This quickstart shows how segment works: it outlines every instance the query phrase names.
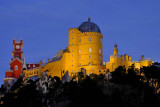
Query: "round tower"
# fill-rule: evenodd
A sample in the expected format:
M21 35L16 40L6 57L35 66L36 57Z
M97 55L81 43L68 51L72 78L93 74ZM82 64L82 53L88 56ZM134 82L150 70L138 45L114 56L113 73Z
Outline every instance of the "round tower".
M86 73L88 74L89 73L101 73L103 60L103 56L102 52L103 54L102 43L103 35L102 35L100 30L98 26L94 23L90 21L90 19L89 17L87 22L83 22L78 28L78 29L80 32L80 33L78 37L78 45L79 49L78 53L79 59L79 68L82 68L86 69Z

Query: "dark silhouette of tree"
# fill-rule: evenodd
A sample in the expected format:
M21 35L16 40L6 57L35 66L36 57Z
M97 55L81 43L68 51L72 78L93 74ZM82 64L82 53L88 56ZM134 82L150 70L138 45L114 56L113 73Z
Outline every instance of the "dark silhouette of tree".
M21 76L13 85L10 90L13 91L20 87L22 84L23 78Z
M116 71L112 72L112 77L111 82L121 84L125 84L128 82L126 81L127 79L126 69L124 67L120 66L116 69L114 70Z

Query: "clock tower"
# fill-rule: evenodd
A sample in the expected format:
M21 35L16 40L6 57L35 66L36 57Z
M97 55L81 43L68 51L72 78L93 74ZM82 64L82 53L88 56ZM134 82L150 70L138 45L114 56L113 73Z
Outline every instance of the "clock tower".
M4 81L10 79L12 79L19 78L23 70L22 71L23 67L24 59L21 57L23 57L23 53L22 49L23 45L23 40L17 41L14 39L13 42L13 49L12 56L13 56L10 61L10 70L7 70L5 73L5 77Z
M22 40L19 42L18 42L14 40L13 41L13 47L14 51L12 53L13 57L16 58L22 59L23 52L22 49L23 44L23 40Z

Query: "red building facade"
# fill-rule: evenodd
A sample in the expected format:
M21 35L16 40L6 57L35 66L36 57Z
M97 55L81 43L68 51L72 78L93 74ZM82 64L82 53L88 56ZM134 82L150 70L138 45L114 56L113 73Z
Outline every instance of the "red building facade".
M23 53L22 49L23 45L23 40L17 41L13 40L13 47L12 56L13 56L10 61L10 70L7 70L5 73L5 75L4 82L8 80L16 79L20 77L20 76L23 72L23 69L32 69L37 68L41 65L37 63L36 64L32 63L26 64L25 62L25 58L23 58Z
M23 45L23 40L19 41L17 41L13 40L13 49L14 49L12 53L12 57L13 56L10 61L10 70L7 70L5 73L5 79L15 78L19 78L23 70L22 71L23 67L22 68L24 61L25 60L21 57L23 57L23 53L22 49Z

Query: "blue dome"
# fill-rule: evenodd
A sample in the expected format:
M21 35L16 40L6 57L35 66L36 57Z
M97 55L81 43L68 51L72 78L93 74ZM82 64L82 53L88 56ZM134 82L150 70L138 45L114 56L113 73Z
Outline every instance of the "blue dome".
M101 33L100 29L99 28L95 23L91 22L90 23L90 19L89 17L88 22L84 22L77 28L82 32L94 32Z

